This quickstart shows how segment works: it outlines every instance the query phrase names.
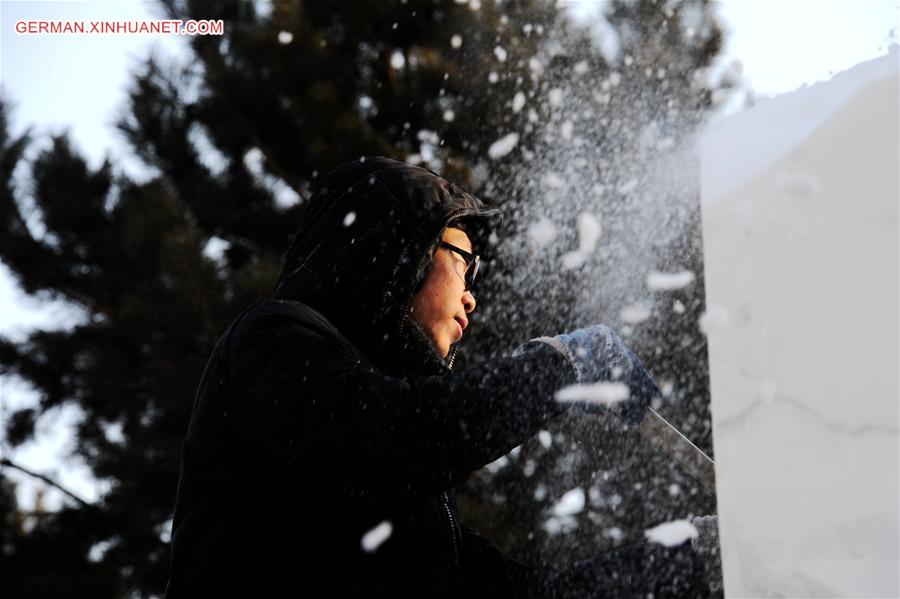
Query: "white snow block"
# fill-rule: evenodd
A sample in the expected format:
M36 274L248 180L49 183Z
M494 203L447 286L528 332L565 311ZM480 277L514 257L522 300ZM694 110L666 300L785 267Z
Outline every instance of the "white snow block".
M900 463L898 424L900 351L898 347L898 251L900 58L896 44L888 55L856 66L823 82L768 100L718 123L700 136L697 146L702 168L702 210L708 314L702 323L708 334L717 494L726 597L900 597L898 520Z

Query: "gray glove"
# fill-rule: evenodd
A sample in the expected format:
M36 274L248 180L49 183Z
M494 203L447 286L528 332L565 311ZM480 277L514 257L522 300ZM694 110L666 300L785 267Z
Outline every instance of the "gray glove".
M630 393L630 399L607 407L585 402L580 404L584 410L592 413L612 411L628 424L633 425L639 424L652 398L662 394L637 356L627 348L617 334L606 325L594 325L552 337L541 337L536 339L548 343L567 356L576 371L579 385L601 382L621 382L628 386Z

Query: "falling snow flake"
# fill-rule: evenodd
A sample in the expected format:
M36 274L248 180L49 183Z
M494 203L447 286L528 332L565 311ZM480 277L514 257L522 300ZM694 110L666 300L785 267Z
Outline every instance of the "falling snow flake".
M585 496L584 491L580 488L575 488L567 492L555 503L551 509L552 514L559 517L566 516L570 516L579 513L583 510L585 503Z
M404 54L399 50L395 50L392 54L390 60L390 64L393 69L398 70L404 68L406 62Z
M688 520L674 520L676 521L667 522L645 531L645 537L651 542L661 544L667 547L673 547L681 544L690 539L696 538L699 534L695 526L691 524Z
M548 93L548 99L551 106L557 107L562 105L563 101L563 91L558 88L552 88Z
M561 262L563 270L572 270L580 267L587 261L588 255L579 250L575 250L565 253L561 258Z
M593 252L601 236L601 225L599 219L591 213L587 212L583 212L579 214L577 221L577 226L579 234L579 251L586 254Z
M586 402L601 405L610 405L627 400L630 396L630 390L626 384L619 382L597 382L597 383L569 385L557 391L555 395L556 400L562 402Z
M563 179L557 173L553 172L548 172L542 177L541 181L543 185L550 188L557 189L563 187L565 183Z
M648 288L655 291L667 291L680 289L694 282L695 276L693 272L685 270L673 273L653 272L648 275L646 281Z
M531 243L538 249L544 248L554 240L557 234L557 228L550 219L545 216L535 223L529 226L527 231L527 235Z
M541 430L538 435L538 439L543 448L549 449L552 443L552 436L550 432L546 430Z
M390 521L385 520L370 530L362 537L361 542L362 549L369 553L373 552L392 535L392 525Z
M715 305L708 305L705 312L700 317L698 323L699 328L703 333L708 335L711 331L728 326L730 320L728 312L724 307Z
M512 108L514 113L518 113L524 106L526 102L526 98L523 92L519 91L514 96L512 104Z
M630 324L637 324L645 321L651 317L651 309L643 303L634 303L623 308L620 312L620 317L623 322Z
M489 147L488 154L491 159L498 159L510 153L517 144L519 140L519 135L516 133L510 133L496 141Z
M637 179L630 179L630 180L620 185L617 190L620 194L625 195L629 194L635 190L638 184Z

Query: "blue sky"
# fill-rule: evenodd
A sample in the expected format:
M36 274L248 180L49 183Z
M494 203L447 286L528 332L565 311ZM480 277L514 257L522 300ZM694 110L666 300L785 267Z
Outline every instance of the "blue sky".
M38 143L45 143L48 134L68 129L76 146L96 168L107 154L128 173L139 174L140 166L130 158L112 125L123 107L130 74L152 50L170 57L184 56L186 39L176 36L17 36L13 24L20 19L148 19L160 17L153 2L118 1L16 2L3 0L0 4L0 89L17 106L12 114L13 132L19 133L32 124ZM720 61L723 66L739 60L745 84L758 96L778 95L821 80L864 61L886 54L888 44L897 40L899 0L729 0L714 3L726 32L726 48ZM40 471L56 473L62 482L91 500L99 491L90 481L84 468L64 458L70 438L63 432L79 415L64 410L42 422L37 442L29 444L14 454L17 460ZM54 327L74 323L78 316L60 304L49 304L28 298L17 289L6 268L0 262L0 333L19 338L31 327ZM0 400L4 414L14 406L33 402L33 397L24 386L7 378L0 381ZM568 8L585 18L602 9L606 2L566 2Z

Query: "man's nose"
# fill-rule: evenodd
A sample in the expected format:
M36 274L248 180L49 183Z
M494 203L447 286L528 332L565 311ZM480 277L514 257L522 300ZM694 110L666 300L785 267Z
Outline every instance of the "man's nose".
M466 313L470 313L473 312L476 306L476 301L473 294L467 290L464 294L462 298Z

